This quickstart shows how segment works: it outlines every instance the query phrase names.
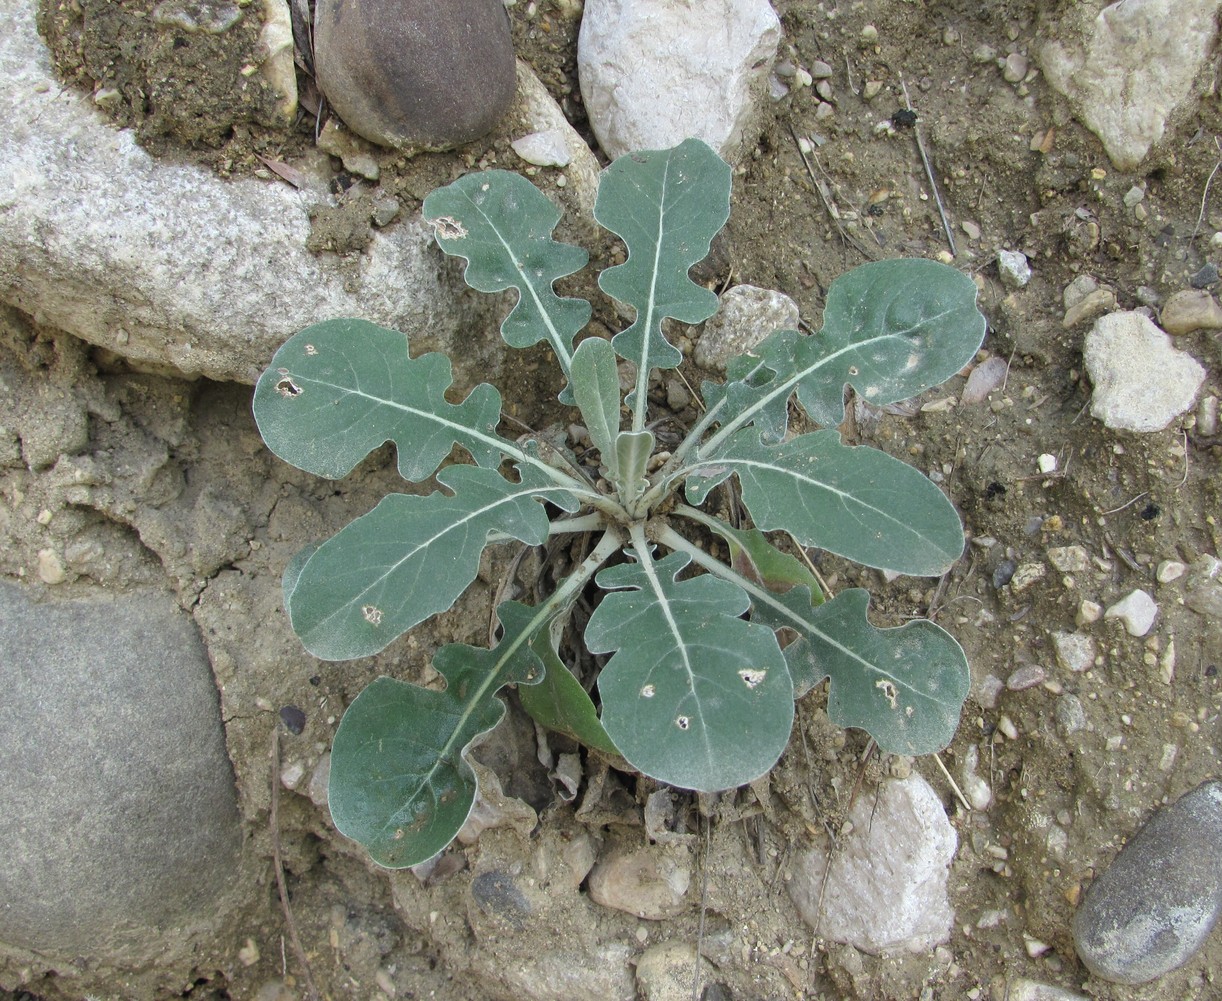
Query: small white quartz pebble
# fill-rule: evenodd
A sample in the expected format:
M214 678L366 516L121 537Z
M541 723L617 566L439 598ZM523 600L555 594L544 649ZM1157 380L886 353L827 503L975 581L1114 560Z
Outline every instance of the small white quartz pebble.
M1037 461L1040 472L1044 474L1048 474L1056 471L1058 465L1056 456L1048 453L1039 454Z
M549 130L529 134L513 141L511 146L516 154L527 162L539 166L565 167L571 162L571 155L560 130Z
M1156 575L1158 582L1164 584L1172 582L1183 576L1187 569L1186 565L1182 562L1169 560L1164 560L1159 564Z
M1146 635L1152 627L1159 608L1150 594L1138 588L1124 598L1107 608L1104 614L1104 619L1119 618L1129 634L1138 637Z

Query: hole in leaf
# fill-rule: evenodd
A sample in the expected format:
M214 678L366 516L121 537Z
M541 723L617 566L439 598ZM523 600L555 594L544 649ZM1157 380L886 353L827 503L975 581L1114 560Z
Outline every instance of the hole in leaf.
M654 684L647 684L641 688L640 694L642 698L652 698L656 694L656 690Z
M451 239L459 239L467 236L467 230L459 221L449 216L444 216L430 221L438 238Z
M767 674L766 670L745 669L737 672L749 689L753 689L763 682Z
M686 716L679 716L676 720L676 724L679 729L685 731L690 728L690 719Z
M382 610L372 605L366 605L361 608L362 615L366 621L375 626L379 625L383 618L383 614Z
M875 687L881 691L892 709L897 709L897 691L895 685L891 682L887 680L880 680L875 683Z
M276 384L276 391L285 398L294 398L301 394L302 389L289 378L285 377Z
M305 347L306 354L309 356L314 356L318 355L318 351L316 347L312 344L307 344Z

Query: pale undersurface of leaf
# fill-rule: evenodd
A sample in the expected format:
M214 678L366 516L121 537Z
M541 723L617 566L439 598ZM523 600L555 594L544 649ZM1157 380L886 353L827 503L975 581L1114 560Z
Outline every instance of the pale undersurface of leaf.
M620 387L615 353L609 342L596 337L589 337L579 345L574 357L572 371L572 384L574 395L592 442L597 449L612 481L618 479L619 469L615 443L620 430Z
M283 344L256 385L253 408L261 436L276 455L303 470L335 480L346 475L372 451L388 441L396 442L399 473L413 483L429 477L458 443L481 465L496 466L511 446L496 435L502 400L494 387L481 383L459 404L450 404L443 395L453 382L449 358L434 352L410 359L407 338L402 333L360 320L339 318L304 329Z
M957 727L970 684L970 672L964 652L952 636L929 620L915 620L898 627L879 629L867 621L869 593L860 588L846 590L816 608L803 601L803 588L797 588L780 598L806 624L799 638L784 650L794 676L814 684L829 676L828 716L836 726L864 728L884 752L915 756L939 752L949 744Z
M319 547L302 566L286 601L293 629L310 652L324 660L342 660L375 654L412 626L450 607L475 578L489 531L502 532L529 545L538 545L547 539L549 522L540 498L572 512L579 505L574 497L530 467L524 468L521 482L514 483L493 470L461 465L446 468L436 478L454 494L435 492L426 496L392 494Z
M626 262L601 272L598 285L608 294L635 308L635 321L612 339L615 351L638 366L638 393L642 388L639 374L653 368L674 368L682 361L682 354L663 338L661 323L666 317L697 324L712 315L717 307L717 295L689 279L688 270L708 254L712 239L729 218L730 168L712 149L699 140L689 139L674 149L636 153L619 158L603 171L595 208L595 220L621 238L629 249ZM628 403L637 409L635 400L630 396Z
M545 613L508 601L497 610L505 635L492 651L452 643L439 649L432 664L447 682L443 692L433 691L383 676L364 689L347 709L333 740L328 793L330 810L338 831L364 845L378 865L401 869L427 860L449 844L468 818L477 790L476 778L463 754L475 739L498 725L505 708L495 694L505 683L527 683L542 676L543 666L531 648L530 640L546 623Z
M644 774L678 787L708 791L731 788L756 779L773 766L787 743L793 716L792 687L784 657L771 630L739 618L749 605L744 590L708 574L684 580L675 579L690 561L685 554L673 553L655 562L651 556L601 571L596 582L613 592L604 597L586 627L585 641L592 653L614 653L599 676L603 726L623 757Z
M834 428L803 435L779 445L763 445L754 429L744 429L725 442L715 455L695 464L685 486L688 500L699 505L709 490L731 474L738 474L744 504L759 530L789 530L801 544L825 549L864 565L914 575L942 575L961 554L964 542L961 522L953 506L939 488L916 469L874 448L845 446Z
M558 297L552 287L556 280L579 271L588 261L587 250L552 240L552 233L562 213L543 193L521 175L507 171L497 170L469 174L429 194L423 202L422 215L433 227L438 244L446 253L466 259L465 280L471 287L487 293L515 288L520 300L501 326L502 336L511 347L524 348L546 339L554 350L563 372L569 374L574 336L586 325L592 312L586 300Z

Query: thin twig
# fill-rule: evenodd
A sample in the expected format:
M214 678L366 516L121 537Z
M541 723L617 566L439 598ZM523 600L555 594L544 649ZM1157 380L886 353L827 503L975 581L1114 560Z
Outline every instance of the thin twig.
M701 977L701 952L704 940L707 905L708 873L709 857L711 853L711 821L710 817L705 817L704 822L706 837L705 851L702 866L702 875L700 909L692 987L692 1001L699 1001Z
M824 593L825 598L830 600L835 595L811 560L805 549L791 533L787 533L790 539L800 556L802 560L815 578Z
M845 230L841 224L839 211L832 201L822 181L818 178L805 153L802 149L795 129L790 124L790 130L800 157L821 200L828 215L833 222L843 241L853 247L862 256L868 260L874 259L854 237Z
M1222 168L1222 158L1215 165L1208 178L1204 187L1198 216L1189 240L1190 245L1194 242L1199 231L1205 215L1210 186L1219 169ZM1215 135L1215 144L1222 153L1222 144Z
M951 787L961 805L968 813L972 813L972 808L958 785L942 761L939 755L935 753L930 756L934 761Z
M952 230L946 214L931 164L929 159L918 127L914 123L913 132L917 147L933 192L936 204L944 229L952 258L957 256L957 250ZM913 111L905 81L901 75L900 80L907 110Z
M1176 487L1177 490L1183 487L1187 481L1189 473L1189 465L1188 434L1186 430L1182 430L1183 439L1184 461L1184 470L1183 477Z
M1148 495L1150 491L1143 491L1125 503L1115 508L1108 511L1100 512L1101 516L1105 517L1119 512L1131 506L1141 499Z
M288 896L282 860L278 812L280 781L280 732L278 723L273 730L271 749L271 797L269 825L271 829L274 867L281 906L293 951L302 969L310 1001L320 1001L320 996L314 982L309 962L302 946Z

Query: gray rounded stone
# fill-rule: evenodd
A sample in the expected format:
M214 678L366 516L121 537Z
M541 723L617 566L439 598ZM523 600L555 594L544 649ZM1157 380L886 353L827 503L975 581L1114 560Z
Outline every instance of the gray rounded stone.
M508 19L502 0L365 0L318 0L315 11L315 66L318 83L327 100L352 131L379 145L406 150L445 149L473 140L490 131L509 108L516 86L516 67Z
M0 944L70 961L76 958L127 968L182 958L227 912L240 889L234 885L241 839L233 774L225 744L212 670L192 622L164 592L150 591L118 595L100 589L78 600L38 600L32 589L0 581L0 804Z
M1175 803L1156 812L1134 836L1090 888L1074 918L1073 933L1078 955L1095 976L1114 983L1137 984L1148 982L1183 964L1201 947L1222 912L1222 782L1212 781L1202 784Z

